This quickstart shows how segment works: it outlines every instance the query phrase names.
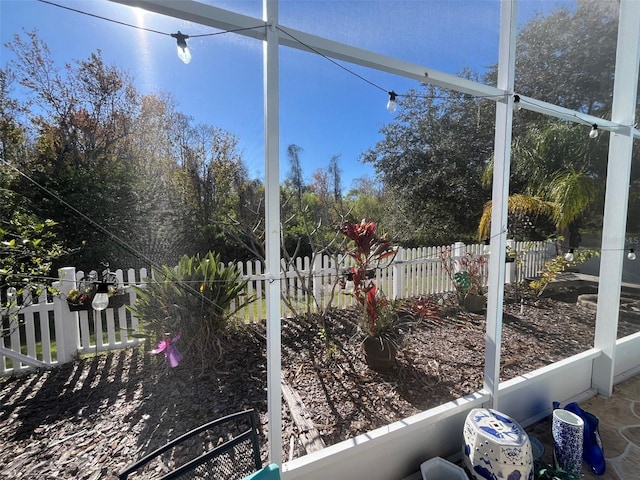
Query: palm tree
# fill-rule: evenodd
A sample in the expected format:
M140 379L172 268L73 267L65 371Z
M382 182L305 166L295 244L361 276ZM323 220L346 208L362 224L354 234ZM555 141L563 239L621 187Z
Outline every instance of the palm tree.
M593 207L602 196L606 167L606 152L601 149L602 142L586 138L585 127L580 125L573 125L563 122L549 122L540 127L535 125L528 129L523 136L515 139L512 151L512 172L511 187L514 192L508 199L508 214L515 217L527 216L533 219L547 219L553 222L557 232L565 238L570 238L571 232L576 230L580 221L588 210ZM490 232L491 202L487 202L479 224L478 233L479 238L487 238ZM483 179L485 183L490 182L494 164L490 162L486 167Z

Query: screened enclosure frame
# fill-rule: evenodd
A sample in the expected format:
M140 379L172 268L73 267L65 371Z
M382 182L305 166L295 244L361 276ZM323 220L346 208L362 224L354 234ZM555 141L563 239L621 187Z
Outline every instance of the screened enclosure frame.
M515 69L517 0L501 0L498 76L496 87L483 84L290 28L278 23L278 0L263 0L263 17L259 19L190 0L110 0L119 3L222 30L242 30L235 33L263 42L265 145L266 271L270 280L267 293L267 368L269 440L270 461L280 464L282 456L280 433L282 427L280 373L281 362L280 341L280 276L279 149L279 46L321 54L327 57L459 92L483 97L496 102L493 184L492 188L491 251L505 251L512 129ZM616 355L616 340L628 198L633 142L640 137L640 132L635 126L640 45L640 1L620 0L618 41L611 119L604 119L520 95L521 108L574 123L597 124L599 129L610 131L609 159L607 171L600 276L608 279L600 283L599 294L604 301L598 301L594 347L598 352L593 361L592 388L606 396L612 393ZM490 257L485 356L484 390L493 409L501 406L500 379L500 356L504 270L500 255Z

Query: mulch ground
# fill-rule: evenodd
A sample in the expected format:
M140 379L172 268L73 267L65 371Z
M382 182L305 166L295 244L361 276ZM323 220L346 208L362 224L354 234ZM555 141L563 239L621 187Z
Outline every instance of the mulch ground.
M167 368L161 356L148 355L143 347L83 358L51 370L0 379L0 479L113 479L121 469L173 438L205 422L249 407L257 410L266 435L266 348L264 324L243 325L222 341L226 352L217 364L204 366L202 360L186 358L176 369ZM415 319L405 333L395 366L384 374L370 369L365 363L361 348L362 337L354 320L358 314L355 310L334 311L323 319L284 319L282 337L282 378L289 390L297 396L296 414L309 420L327 446L481 389L484 369L485 316L448 309L442 311L439 319ZM575 303L579 294L597 292L592 284L566 284L542 298L527 298L521 303L505 293L502 358L502 380L506 380L588 349L593 345L595 309ZM306 435L283 401L283 430L284 460L304 455ZM621 313L618 336L622 337L640 329L640 315L627 310ZM266 461L266 443L263 438L263 457Z

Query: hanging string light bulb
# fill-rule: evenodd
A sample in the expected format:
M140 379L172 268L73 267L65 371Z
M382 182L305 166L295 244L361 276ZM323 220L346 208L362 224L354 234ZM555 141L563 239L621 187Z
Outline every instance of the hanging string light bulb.
M571 247L567 253L566 253L564 257L566 261L571 262L574 260L574 249L572 248Z
M636 254L633 248L631 248L628 253L627 256L628 259L631 260L635 260L636 258Z
M188 35L182 34L179 30L176 34L171 34L171 37L176 39L177 43L177 54L180 60L185 64L189 64L191 60L191 54L187 45L186 41L189 37Z
M94 310L101 311L107 308L109 302L108 289L109 284L105 282L98 282L96 288L96 292L94 295L92 302L92 307Z
M593 124L592 127L592 128L589 133L589 137L593 139L597 138L599 133L597 124Z
M520 102L520 96L516 94L514 96L513 110L514 112L518 112L521 110L522 106Z
M397 105L396 101L397 95L394 91L390 91L389 93L388 91L389 97L389 99L386 107L389 113L393 113L397 110Z

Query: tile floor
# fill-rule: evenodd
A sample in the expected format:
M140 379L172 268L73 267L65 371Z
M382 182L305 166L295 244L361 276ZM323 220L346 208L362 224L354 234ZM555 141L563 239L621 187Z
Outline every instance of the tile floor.
M611 480L635 480L640 479L640 374L614 386L612 397L607 398L596 396L579 404L581 408L596 415L599 419L599 430L604 450L606 462L606 470L604 475L598 476L591 473L587 465L583 463L583 479L588 480L594 479ZM552 463L552 446L551 421L549 417L527 428L527 432L540 440L545 448L544 461Z

